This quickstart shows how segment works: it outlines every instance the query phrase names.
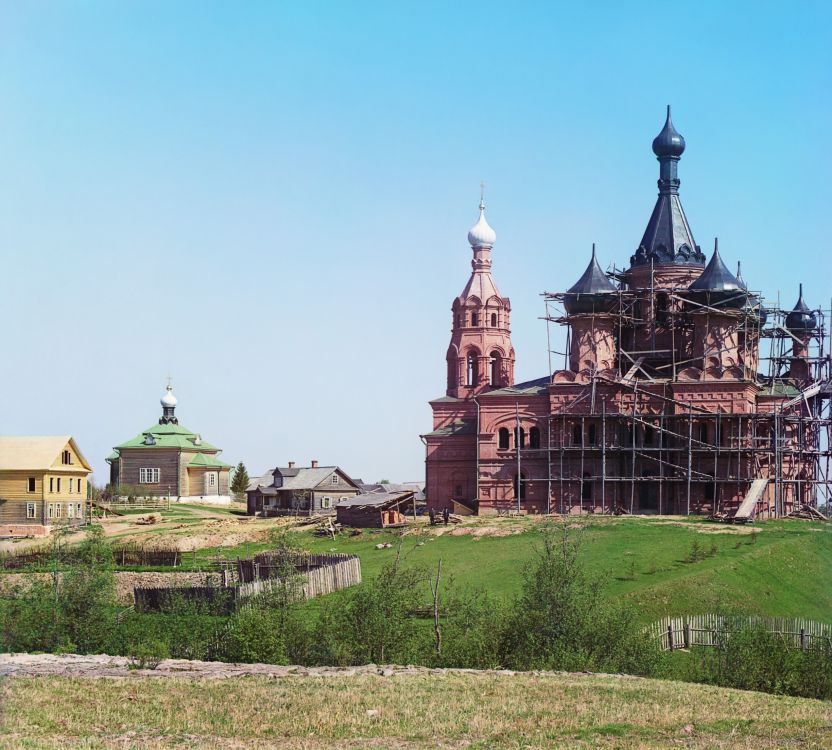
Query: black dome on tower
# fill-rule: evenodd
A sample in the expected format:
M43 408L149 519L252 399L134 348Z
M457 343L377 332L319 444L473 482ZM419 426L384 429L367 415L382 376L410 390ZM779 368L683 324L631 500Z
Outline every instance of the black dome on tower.
M799 298L793 310L787 315L785 323L788 330L794 332L803 332L812 330L817 327L817 320L815 314L806 304L803 297L803 286L801 282L799 289Z
M564 298L564 307L569 314L579 313L608 312L614 307L616 300L614 295L618 291L600 267L597 261L595 246L593 242L591 260L585 271L576 283L568 289Z
M658 157L680 157L685 149L685 141L675 128L672 122L670 105L668 105L665 125L653 141L652 146L654 154Z
M674 127L668 105L666 121L660 133L653 141L652 148L660 164L659 195L638 249L631 258L631 266L680 264L704 266L706 259L694 239L679 197L678 163L685 148L685 140Z
M744 283L731 272L722 260L718 248L718 240L715 239L715 245L713 254L702 274L688 287L688 294L691 299L706 299L708 302L730 308L742 308L746 303L748 295Z

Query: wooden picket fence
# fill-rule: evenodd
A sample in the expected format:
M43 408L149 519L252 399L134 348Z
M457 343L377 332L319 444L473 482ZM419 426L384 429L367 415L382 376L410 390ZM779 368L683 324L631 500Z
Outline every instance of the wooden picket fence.
M832 624L800 618L698 614L664 618L650 626L648 632L658 642L662 650L686 649L693 646L712 647L719 647L731 633L744 628L759 628L778 635L791 647L806 650L817 644L827 644L832 647Z
M310 567L300 574L300 589L302 593L302 598L306 600L334 592L361 583L361 572L360 559L353 555L341 555L336 558L330 555L328 564L323 564L316 567ZM267 575L240 584L237 588L239 598L245 598L269 592L280 588L283 584L282 580ZM258 572L262 572L262 568L258 568Z

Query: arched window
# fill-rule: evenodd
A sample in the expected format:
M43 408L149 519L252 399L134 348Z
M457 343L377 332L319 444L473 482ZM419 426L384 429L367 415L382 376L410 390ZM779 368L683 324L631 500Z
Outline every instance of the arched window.
M456 484L454 494L456 498L461 498L463 494L462 485L460 484Z
M501 450L508 450L510 437L508 428L503 427L498 430L498 448Z
M587 472L584 472L582 484L581 495L582 500L592 500L593 492L593 486L591 481L589 481L591 475Z
M530 428L529 434L529 438L530 448L535 449L540 448L540 432L539 428L535 426Z
M525 432L524 428L520 427L515 429L515 446L518 448L525 448Z
M588 427L588 441L589 445L594 446L597 444L597 430L595 424L590 424Z
M497 314L492 312L491 317L491 327L497 327Z
M526 479L521 475L515 474L512 479L513 489L515 499L525 499L526 495Z
M479 325L478 317L478 313L476 312L472 312L471 315L471 326L475 327Z
M708 443L708 425L704 422L700 422L698 426L698 440L702 443Z
M478 385L477 356L473 353L468 354L466 361L467 363L467 373L466 384L469 386L474 386Z
M490 354L490 385L502 385L501 370L501 360L499 352L495 351Z
M666 292L661 292L656 295L656 301L655 314L656 320L660 325L664 325L667 321L668 315L669 298Z

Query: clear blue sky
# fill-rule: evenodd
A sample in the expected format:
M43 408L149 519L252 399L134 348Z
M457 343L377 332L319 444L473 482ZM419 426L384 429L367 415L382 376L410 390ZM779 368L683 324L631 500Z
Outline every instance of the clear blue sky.
M832 15L830 3L702 2L415 2L47 2L5 2L0 9L0 240L3 340L0 380L0 432L7 434L74 434L103 482L110 448L155 422L167 373L173 375L181 422L223 448L226 461L245 460L252 474L288 460L334 463L367 480L411 480L423 477L422 433L432 426L428 400L443 394L451 301L463 288L470 269L466 232L475 219L480 179L487 182L488 219L498 233L493 268L499 287L512 301L517 380L542 376L548 367L540 291L566 288L581 274L594 240L603 264L625 263L640 239L655 198L658 166L649 148L669 102L688 147L681 163L682 198L697 241L708 253L717 234L726 261L741 259L747 283L791 304L802 279L810 303L828 306L832 288L829 236Z

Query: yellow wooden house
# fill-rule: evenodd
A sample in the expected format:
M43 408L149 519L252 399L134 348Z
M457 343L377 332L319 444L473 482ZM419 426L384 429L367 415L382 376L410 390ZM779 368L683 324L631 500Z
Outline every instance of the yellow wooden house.
M88 479L93 470L71 436L32 436L6 437L0 436L0 537L46 535L54 525L81 524L86 522Z

